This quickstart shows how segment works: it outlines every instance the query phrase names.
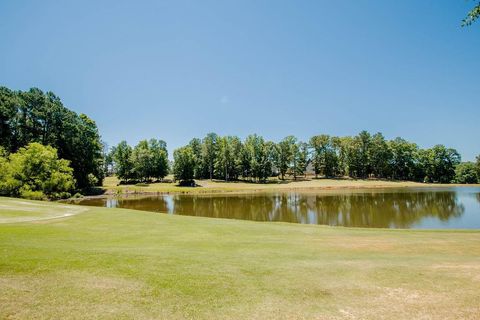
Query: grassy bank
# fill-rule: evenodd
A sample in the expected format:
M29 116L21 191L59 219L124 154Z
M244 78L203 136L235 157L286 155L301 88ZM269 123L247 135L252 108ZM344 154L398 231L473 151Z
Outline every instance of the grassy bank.
M200 180L196 180L198 187L181 187L172 182L144 184L123 184L119 185L119 180L115 177L107 177L104 182L103 188L107 194L146 193L187 193L191 194L204 193L213 193L232 192L239 193L243 192L270 191L315 191L345 189L376 188L392 188L415 187L431 187L454 186L453 184L432 184L404 181L367 180L341 179L323 179L287 180L272 179L265 183L253 183L242 181L227 182L223 181Z
M87 208L49 203L0 198L0 258L0 318L16 319L242 319L475 319L480 313L480 231L425 231L356 229L173 216L121 209ZM30 222L10 223L15 216Z

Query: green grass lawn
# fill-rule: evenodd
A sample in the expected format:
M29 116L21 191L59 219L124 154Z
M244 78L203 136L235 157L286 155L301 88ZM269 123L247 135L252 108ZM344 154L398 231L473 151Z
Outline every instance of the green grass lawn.
M428 231L359 229L227 220L169 215L120 209L86 208L50 203L0 198L0 251L0 319L478 319L480 314L480 231ZM42 220L10 223L15 216L47 218ZM73 214L62 218L62 212Z

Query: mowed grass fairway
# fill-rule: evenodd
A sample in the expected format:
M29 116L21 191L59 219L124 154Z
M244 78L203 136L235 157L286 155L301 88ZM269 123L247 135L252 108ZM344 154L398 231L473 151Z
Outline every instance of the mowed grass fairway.
M357 229L174 216L132 210L66 206L62 204L0 198L0 258L0 318L5 319L478 319L480 315L480 231L426 231ZM10 223L15 215L47 217L51 219ZM74 213L63 218L62 209L70 214Z

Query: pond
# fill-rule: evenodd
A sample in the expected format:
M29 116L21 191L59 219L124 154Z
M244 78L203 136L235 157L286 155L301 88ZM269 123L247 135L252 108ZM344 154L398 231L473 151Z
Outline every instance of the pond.
M183 194L167 194L151 196L134 195L108 198L94 198L78 200L73 203L92 206L126 208L171 214L259 221L284 222L307 224L317 224L335 226L389 228L416 228L480 229L480 187L450 187L448 188L421 188L377 189L346 191L292 192L240 194L187 195Z

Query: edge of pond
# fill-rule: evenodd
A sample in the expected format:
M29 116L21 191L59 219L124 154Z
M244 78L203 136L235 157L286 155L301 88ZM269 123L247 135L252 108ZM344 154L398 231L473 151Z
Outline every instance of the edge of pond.
M224 194L233 195L237 194L241 195L250 194L288 193L316 193L345 192L377 191L384 189L400 189L398 190L414 189L449 188L480 187L480 184L422 184L413 186L411 185L404 186L400 185L380 185L370 186L333 186L311 187L298 187L282 188L274 187L270 188L229 190L197 187L185 187L187 190L171 191L139 191L135 189L118 192L113 189L105 189L105 193L97 195L88 195L78 198L71 198L59 200L59 202L78 200L83 200L105 198L114 198L126 196L149 196L172 195L219 195ZM143 188L141 187L133 187L136 188Z

